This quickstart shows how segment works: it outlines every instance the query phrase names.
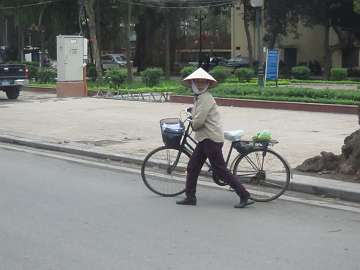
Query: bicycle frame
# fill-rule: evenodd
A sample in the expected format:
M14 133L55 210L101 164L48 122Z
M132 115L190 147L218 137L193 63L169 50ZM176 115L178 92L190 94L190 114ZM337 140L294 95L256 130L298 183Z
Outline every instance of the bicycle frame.
M183 149L189 153L192 154L195 149L188 141L188 139L197 146L198 143L194 138L190 136L191 132L190 131L191 127L191 123L189 122L184 134L184 136L180 145L180 148ZM226 159L226 165L228 168L229 161L234 148L234 142L232 142ZM205 164L211 169L211 165L206 161L205 160ZM234 162L236 160L235 158Z
M234 165L237 160L237 159L241 158L246 155L249 150L256 149L262 150L266 151L270 144L269 142L259 143L262 146L255 146L255 145L248 149L244 148L244 149L239 148L239 149L234 146L239 143L245 143L246 145L250 145L251 141L237 141L235 142L231 142L230 148L225 161L226 167L228 167L230 161L231 155L235 148L236 150L239 154L233 161L230 165L230 170L232 171ZM183 138L180 144L180 149L184 149L186 151L190 154L192 154L195 149L188 141L189 139L193 144L197 145L199 143L191 136L190 135L191 123L189 122L184 134ZM285 162L290 169L290 177L293 178L293 172L288 162L285 158L283 158ZM210 169L211 171L211 165L206 161L205 163ZM261 164L261 168L256 168L262 170L263 166L263 164ZM181 152L180 151L177 160L181 157L180 156ZM249 163L253 163L253 161L249 160L248 161ZM177 163L178 162L175 162L175 167ZM256 164L252 165L256 167ZM276 140L275 143L277 143Z
M241 183L254 187L252 196L252 200L265 202L275 199L282 195L288 187L290 179L293 178L293 173L287 161L281 155L269 148L278 142L274 140L267 141L243 140L239 140L229 142L229 149L226 154L225 166L235 175L238 176ZM174 193L169 193L169 191L162 191L161 187L153 186L151 181L153 162L156 166L160 160L160 164L159 169L163 170L161 174L167 179L165 186L170 185L172 181L178 181L171 177L172 172L179 170L181 176L186 174L186 164L193 154L198 143L196 139L192 136L192 128L189 115L184 122L185 130L179 145L167 145L164 138L165 145L155 149L146 156L143 163L141 171L143 180L147 187L154 192L163 196L174 196L180 194L185 191L181 189ZM209 160L205 160L206 167L201 170L200 175L212 178L215 183L221 186L229 185L219 177L213 171ZM275 160L275 166L269 165L268 160ZM163 158L157 159L158 152ZM270 156L270 158L265 161L266 156ZM151 177L147 180L148 173ZM234 155L234 147L236 151Z

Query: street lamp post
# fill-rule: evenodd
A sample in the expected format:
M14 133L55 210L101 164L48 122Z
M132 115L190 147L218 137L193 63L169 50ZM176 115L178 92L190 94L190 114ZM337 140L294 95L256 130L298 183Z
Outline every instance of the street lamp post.
M256 27L257 31L258 49L258 84L260 91L261 95L263 93L264 83L263 59L262 55L263 57L261 42L261 35L260 31L261 21L261 14L262 8L264 4L264 0L251 0L250 2L252 7L256 9Z
M202 21L206 19L206 15L204 13L203 15L200 9L199 15L195 17L197 22L198 20L199 22L199 54L198 59L199 67L201 67L202 61Z

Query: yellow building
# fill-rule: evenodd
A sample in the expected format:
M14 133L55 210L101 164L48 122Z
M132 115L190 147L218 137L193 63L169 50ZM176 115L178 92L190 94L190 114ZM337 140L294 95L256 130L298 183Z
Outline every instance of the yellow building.
M298 38L293 37L293 35L283 36L279 38L275 47L280 49L281 59L287 66L293 66L304 62L308 63L315 60L319 62L322 67L324 63L325 49L325 28L321 26L307 27L300 23L299 22L298 29L299 34ZM249 55L243 17L243 6L239 4L232 8L231 17L231 34L232 38L231 43L231 54L233 58L238 55L245 56ZM359 55L359 48L353 49L335 50L332 55L332 67L358 67L360 62ZM258 46L263 47L256 38L255 21L250 26L250 30L253 47L254 59L258 59ZM338 43L338 39L336 33L331 30L330 33L330 45L334 45ZM262 38L264 35L264 25L262 25L260 29Z

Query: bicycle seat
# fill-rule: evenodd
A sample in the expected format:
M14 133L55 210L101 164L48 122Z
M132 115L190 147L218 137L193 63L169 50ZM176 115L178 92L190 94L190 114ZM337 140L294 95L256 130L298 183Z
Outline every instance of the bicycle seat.
M225 131L224 134L225 139L231 141L231 142L238 141L239 141L244 133L244 131L242 130L235 130L233 131Z

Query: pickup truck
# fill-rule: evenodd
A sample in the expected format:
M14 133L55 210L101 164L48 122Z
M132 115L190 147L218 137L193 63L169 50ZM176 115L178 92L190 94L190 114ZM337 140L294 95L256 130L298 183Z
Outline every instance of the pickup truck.
M28 70L26 66L22 64L0 64L0 90L4 91L9 99L17 99L21 90L22 86L27 85L29 81L28 78Z

